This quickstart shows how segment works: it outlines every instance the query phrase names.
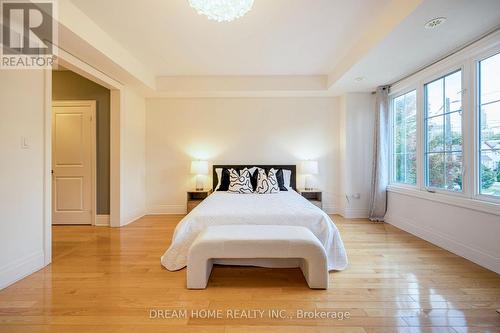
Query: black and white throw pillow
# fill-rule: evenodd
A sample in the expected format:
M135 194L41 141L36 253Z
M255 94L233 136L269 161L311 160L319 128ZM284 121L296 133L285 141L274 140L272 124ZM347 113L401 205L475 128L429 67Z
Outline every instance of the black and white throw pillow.
M280 191L276 175L277 170L271 169L267 175L264 169L258 169L256 193L263 194L277 193Z
M253 193L253 190L251 182L251 172L246 168L239 172L234 169L229 169L230 183L227 191L233 193L238 193L242 194L249 193Z
M230 176L229 169L225 168L224 167L221 171L221 174L220 179L217 179L218 184L216 188L216 191L228 191L229 186L230 182ZM218 173L217 176L218 178Z

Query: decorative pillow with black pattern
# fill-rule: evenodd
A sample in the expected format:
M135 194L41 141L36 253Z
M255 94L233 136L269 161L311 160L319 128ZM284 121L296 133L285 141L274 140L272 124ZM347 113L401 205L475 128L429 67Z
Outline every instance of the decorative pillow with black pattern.
M228 191L229 186L230 182L230 176L229 169L225 168L219 168L221 169L216 169L217 183L217 185L215 191Z
M255 192L259 194L264 194L277 193L280 191L277 178L276 176L277 170L271 168L267 176L264 169L259 168L257 172L258 172L257 179L257 184Z
M253 193L253 188L251 182L251 174L249 170L245 168L238 173L238 171L234 169L229 169L230 183L227 192L244 194L249 193Z

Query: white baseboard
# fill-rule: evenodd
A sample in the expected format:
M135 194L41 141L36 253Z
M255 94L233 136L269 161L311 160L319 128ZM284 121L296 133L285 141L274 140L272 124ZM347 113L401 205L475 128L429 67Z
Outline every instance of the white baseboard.
M110 215L97 215L96 218L95 222L95 226L110 226Z
M44 253L40 251L28 255L4 266L0 268L0 289L4 288L45 267L44 260Z
M123 222L122 220L120 227L122 227L127 225L138 220L139 219L145 216L147 214L143 211L139 211L141 212L136 212L136 213L131 215L132 217L125 218Z
M348 219L367 218L368 218L369 214L368 209L361 208L340 208L337 213L343 217Z
M388 223L425 240L456 254L493 271L500 274L500 260L497 258L485 252L480 249L471 247L438 231L422 227L414 220L397 216L386 215L385 220Z
M151 215L170 214L186 214L186 209L187 209L186 205L156 205L152 206L149 206L147 210L147 214Z
M332 215L335 214L339 214L339 211L335 205L331 205L325 204L323 206L323 211L324 211L328 214Z

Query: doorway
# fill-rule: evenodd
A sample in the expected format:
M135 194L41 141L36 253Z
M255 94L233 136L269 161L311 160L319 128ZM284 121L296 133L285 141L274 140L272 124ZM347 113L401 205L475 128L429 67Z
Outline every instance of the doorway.
M121 225L120 214L121 207L120 202L121 191L120 186L120 125L122 102L122 96L123 85L109 76L62 49L58 47L58 61L57 66L77 74L109 90L109 110L107 128L109 140L107 145L95 145L99 147L107 146L109 151L107 162L108 166L104 168L98 164L101 159L97 158L97 171L105 170L108 174L108 182L104 184L108 189L106 197L108 201L106 213L100 213L99 196L102 192L98 185L96 196L96 210L97 214L94 225L118 227ZM62 98L54 95L53 83L56 71L49 69L44 71L45 87L45 94L44 117L45 121L44 132L44 220L44 262L46 266L52 262L52 230L53 196L52 187L53 183L52 166L52 112L53 100L85 100L97 100L96 118L103 113L99 110L100 102L98 98L87 96L66 96ZM97 141L99 141L100 133L99 123L98 118L96 122ZM96 184L103 184L98 180ZM97 172L97 180L100 172Z
M95 225L96 207L96 128L95 124L96 102L91 100L83 101L53 101L52 108L52 224L78 224Z

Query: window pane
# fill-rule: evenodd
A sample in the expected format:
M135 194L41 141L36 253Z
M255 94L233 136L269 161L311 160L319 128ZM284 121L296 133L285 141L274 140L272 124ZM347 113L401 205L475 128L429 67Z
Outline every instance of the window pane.
M408 118L416 117L416 92L411 92L404 95L404 102L406 113L407 118Z
M498 162L500 159L500 150L484 150L481 154L481 171L480 169L481 181L480 188L482 194L500 196L500 162Z
M416 120L409 122L408 121L406 129L407 143L406 141L407 147L407 152L410 153L414 153L416 152L417 142L417 137Z
M479 108L480 128L479 133L480 137L479 156L480 163L479 182L480 193L500 197L500 53L480 62L479 67L480 83L479 88L480 104Z
M428 135L427 140L428 147L427 152L436 152L440 151L440 152L444 151L444 139L443 122L443 118L440 116L428 119L427 131Z
M404 165L405 155L401 154L399 154L395 156L395 181L397 182L404 183L405 181L405 174Z
M445 188L444 175L444 153L432 153L428 155L428 168L429 178L428 185L432 187L441 188Z
M405 103L406 125L406 151L409 152L415 153L417 144L416 119L416 92L411 92L405 95Z
M462 99L461 76L461 72L457 72L450 75L445 78L445 112L450 112L457 111L462 109Z
M488 145L483 149L500 149L500 99L499 101L486 105L482 106L481 119L481 143Z
M500 87L499 83L500 77L500 53L495 55L480 62L480 96L482 104L490 103L492 101L496 101L500 100Z
M404 95L396 98L395 97L394 104L395 115L397 119L396 124L400 124L402 119L403 119L404 113L403 114L404 108Z
M446 189L454 191L462 191L462 153L452 153L450 154L445 154L445 175Z
M410 153L412 154L408 154L405 156L406 170L406 176L405 183L410 184L416 184L416 154L414 153Z
M463 142L462 135L462 90L461 86L462 75L462 71L457 71L425 85L424 87L426 100L425 117L425 122L426 144L425 149L426 159L426 166L425 173L427 186L452 191L462 191L462 146Z
M445 147L446 151L462 151L462 128L461 130L462 123L462 118L460 113L456 112L450 113L445 115Z
M427 116L430 117L441 114L443 113L444 105L443 107L444 100L443 83L443 79L439 79L426 85L426 89L427 95L426 94L427 108Z
M395 134L394 147L395 153L400 154L405 153L405 125L400 125L394 128Z
M412 185L416 185L416 148L417 144L416 133L416 91L413 91L397 97L393 99L393 181Z

